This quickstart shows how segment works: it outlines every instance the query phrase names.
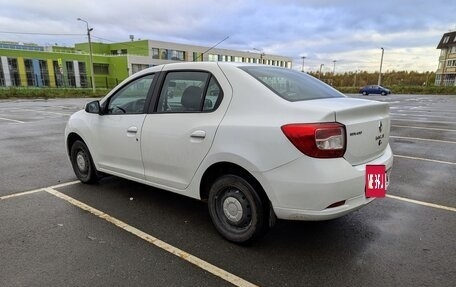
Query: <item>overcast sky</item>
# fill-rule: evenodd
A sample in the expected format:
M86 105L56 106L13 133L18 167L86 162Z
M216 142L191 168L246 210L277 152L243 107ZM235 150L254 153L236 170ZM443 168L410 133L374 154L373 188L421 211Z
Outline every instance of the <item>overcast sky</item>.
M293 57L294 69L300 70L302 63L301 56L305 56L305 71L316 71L322 63L324 71L333 71L333 60L336 60L336 72L360 70L378 71L382 46L385 50L383 70L399 70L436 71L439 53L436 47L443 33L456 29L456 3L452 0L379 0L375 1L361 0L281 0L250 1L246 0L164 0L160 1L152 0L0 0L0 40L37 43L43 45L55 44L71 46L75 43L87 41L85 35L86 24L75 20L80 17L88 21L93 29L94 41L109 43L109 41L128 41L131 34L137 38L211 46L228 36L231 37L217 47L247 51L261 50L266 53ZM80 34L82 35L41 35L19 34L13 32L38 33Z

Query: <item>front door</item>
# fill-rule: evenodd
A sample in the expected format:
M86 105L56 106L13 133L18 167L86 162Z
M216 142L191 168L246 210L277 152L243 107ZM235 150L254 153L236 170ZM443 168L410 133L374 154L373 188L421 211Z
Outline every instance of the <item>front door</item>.
M105 170L115 174L128 176L140 179L144 179L144 168L142 163L141 150L141 135L142 127L146 114L147 107L145 107L146 102L150 93L154 75L146 75L146 76L136 79L126 85L109 98L105 105L104 115L98 117L94 124L94 129L98 134L96 138L98 139L97 145L99 157L98 167L101 171Z

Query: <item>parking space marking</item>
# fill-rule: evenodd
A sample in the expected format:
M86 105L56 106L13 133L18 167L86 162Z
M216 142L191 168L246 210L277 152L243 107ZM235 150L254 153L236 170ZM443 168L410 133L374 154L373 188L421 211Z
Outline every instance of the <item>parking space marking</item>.
M403 201L420 205L435 208L449 211L456 212L456 208L430 203L416 200L387 194L386 197L394 199Z
M404 117L413 117L424 118L422 117L429 118L448 118L448 116L436 115L426 115L420 114L402 113L391 113L389 114L393 116Z
M412 137L394 136L390 136L390 138L405 139L417 140L422 141L427 141L443 143L447 143L456 144L456 142L454 141L438 140L434 139L418 138Z
M77 184L78 183L82 183L78 180L75 181L67 182L55 185L49 187L45 187L27 191L15 193L3 196L0 197L0 201L3 200L21 196L35 193L43 191L47 188L58 188L65 187L71 185Z
M415 120L399 118L391 118L392 120L399 121L415 122L422 123L429 123L446 124L456 124L456 122L454 121L450 122L446 121L425 121Z
M450 129L434 128L426 127L412 126L396 125L390 125L393 127L405 128L420 129L430 130L441 131L445 131L456 132L456 129Z
M456 163L454 162L450 162L437 160L425 158L413 157L412 156L398 155L395 154L394 157L402 158L407 159L417 160L433 162L438 163L453 165L456 165Z
M52 188L44 188L43 190L59 198L64 200L73 205L91 213L100 218L105 220L126 231L154 245L159 248L172 254L216 276L236 286L245 287L253 287L257 286L239 277L212 264L186 252L165 242L130 225L105 213L60 192Z
M16 193L8 195L2 196L0 197L0 201L3 200L12 198L21 196L35 193L40 192L44 190L43 188L41 188L37 189L23 192Z
M11 119L0 117L0 120L9 121L16 123L25 123L25 122L17 120Z
M19 110L32 112L43 113L53 114L63 116L69 116L72 114L66 113L53 112L40 110L28 109L17 109Z

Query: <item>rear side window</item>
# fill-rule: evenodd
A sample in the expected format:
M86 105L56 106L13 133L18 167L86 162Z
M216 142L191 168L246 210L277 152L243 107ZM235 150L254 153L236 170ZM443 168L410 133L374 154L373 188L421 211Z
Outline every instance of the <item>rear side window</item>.
M288 69L263 66L243 66L239 68L252 76L270 89L275 93L286 100L293 102L298 101L317 99L345 97L341 93L331 87L312 77L304 73Z
M162 113L184 113L209 112L216 109L222 97L222 91L219 85L215 79L210 73L199 71L173 71L167 73L160 95L157 106L157 112Z

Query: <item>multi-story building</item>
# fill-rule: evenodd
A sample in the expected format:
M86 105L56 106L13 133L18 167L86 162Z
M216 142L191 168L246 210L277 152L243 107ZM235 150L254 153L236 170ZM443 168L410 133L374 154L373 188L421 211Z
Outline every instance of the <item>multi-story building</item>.
M437 48L441 50L438 68L436 72L436 76L435 85L440 86L456 86L456 31L444 33Z
M270 65L288 68L292 68L292 59L288 57L258 53L215 48L211 49L207 47L149 40L139 40L107 44L103 43L92 43L93 59L93 69L96 87L112 87L130 75L148 67L167 63L183 61L217 61L240 62ZM91 87L91 80L92 70L90 66L88 43L80 43L72 47L48 46L8 42L0 42L0 86L34 87Z

